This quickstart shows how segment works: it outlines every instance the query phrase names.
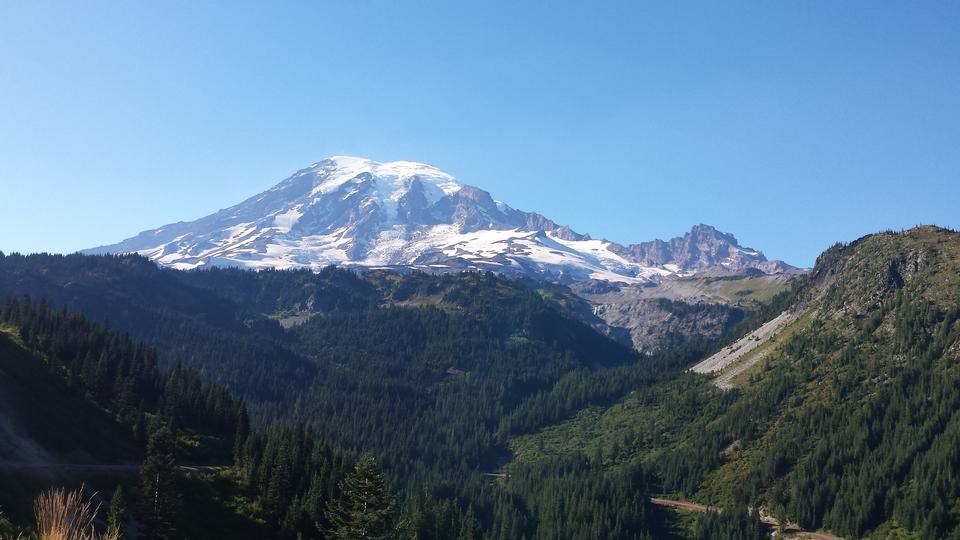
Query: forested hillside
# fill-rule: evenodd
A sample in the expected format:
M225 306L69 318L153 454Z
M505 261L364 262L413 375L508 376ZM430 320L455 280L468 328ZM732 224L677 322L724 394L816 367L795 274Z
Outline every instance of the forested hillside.
M703 376L691 374L639 391L613 407L584 409L573 419L514 442L520 463L538 463L572 451L599 453L612 468L643 466L652 472L662 494L730 507L761 506L776 516L807 529L826 529L845 537L946 538L960 534L960 517L955 510L960 500L960 439L960 234L944 229L924 227L901 233L882 233L831 248L820 257L812 275L797 292L795 307L805 314L773 342L773 353L737 380L737 390L719 391Z
M280 399L289 389L303 389L315 372L313 365L273 341L281 332L279 324L252 310L243 310L234 302L203 288L182 283L182 273L162 270L141 256L95 257L76 255L40 255L22 256L13 254L0 258L0 295L17 297L26 294L36 299L44 299L51 305L83 313L89 320L109 323L111 327L155 348L159 365L167 370L180 363L194 368L208 379L228 385L238 393L255 395L264 400Z
M253 419L231 451L234 468L195 480L196 509L212 501L227 527L251 536L325 538L363 517L344 485L378 486L378 514L393 536L424 538L759 538L768 533L751 507L805 530L821 529L848 537L938 538L958 534L960 397L960 234L929 227L871 236L825 251L811 274L754 311L719 341L695 340L643 358L597 332L564 305L564 292L481 273L435 275L376 272L360 275L331 268L318 273L220 270L181 273L157 268L138 257L0 257L3 292L34 295L96 315L118 314L115 325L157 347L156 359L150 349L40 304L9 301L4 316L22 344L41 356L65 349L55 340L36 338L48 322L98 338L71 339L68 351L84 351L87 341L110 343L116 358L143 359L147 376L119 384L112 367L103 372L82 353L68 353L61 373L66 385L83 383L84 395L136 434L138 411L155 410L186 430L230 430L234 441L244 418L192 414L198 400L176 408L156 396L156 380L184 388L187 395L219 396L212 383L223 383L244 398ZM798 316L761 346L766 356L733 380L734 390L720 390L709 377L684 371L696 361L751 332L786 309ZM723 507L725 511L691 519L651 504L651 494ZM217 410L231 411L232 397L204 397ZM122 389L145 383L138 405Z
M209 448L214 455L226 456L230 454L239 417L245 414L242 403L224 388L205 382L192 370L179 366L163 373L157 368L154 350L123 335L110 332L104 325L93 325L80 315L53 309L43 301L34 304L28 297L22 300L7 298L0 316L0 326L6 329L5 346L10 353L8 359L11 369L23 370L25 383L34 383L39 374L28 376L26 370L37 372L39 368L60 381L41 393L59 397L73 395L105 412L128 431L135 441L146 442L148 417L162 417L171 427L185 429L222 439L217 448ZM37 433L48 431L40 428L40 418L33 420ZM19 409L21 404L9 404ZM32 352L33 358L23 357Z
M343 485L353 477L355 482L382 475L373 457L360 460L366 467L353 471L358 456L323 443L306 428L251 428L244 402L221 386L203 381L192 369L178 365L169 371L158 370L155 352L149 347L67 311L53 309L44 302L9 298L0 311L0 539L30 531L31 502L43 489L60 486L85 486L85 499L97 491L110 502L101 504L111 532L138 538L250 538L333 535L343 527L353 526L355 516L341 515L334 509L347 497L358 496ZM386 482L377 500L392 504L395 499ZM399 523L397 515L383 521L393 527Z
M27 293L110 320L111 324L157 347L160 366L187 366L209 381L222 382L245 397L252 412L254 431L271 427L238 450L243 485L255 486L263 510L252 513L287 532L321 516L316 494L330 492L332 473L317 474L313 448L327 445L376 455L390 476L392 487L421 537L459 535L463 520L474 522L480 535L518 537L593 537L599 529L624 539L658 526L648 519L644 475L595 483L584 481L601 471L599 464L585 458L529 470L531 478L556 478L580 493L573 502L548 497L532 483L526 488L503 490L493 476L509 458L508 439L562 419L584 405L611 403L637 386L674 375L702 352L704 344L645 359L596 332L562 309L556 291L549 294L490 274L429 275L376 272L361 276L331 268L319 273L219 270L184 273L159 269L139 257L9 256L0 259L5 293ZM565 515L575 509L582 518L553 522L549 515ZM609 502L595 507L584 500L600 496ZM636 501L632 506L614 506L622 496Z
M204 381L192 370L179 366L162 373L157 367L154 350L67 311L55 310L42 301L8 298L0 312L0 423L3 441L0 447L0 503L6 516L22 521L29 512L32 499L43 488L52 484L91 481L107 488L123 484L158 458L156 442L166 432L170 462L166 468L156 469L157 477L150 489L152 475L144 475L145 483L130 491L140 497L151 489L161 497L177 497L180 489L156 483L174 473L171 460L194 464L229 464L247 414L241 401L222 387ZM144 529L153 532L159 513L137 508L137 514Z

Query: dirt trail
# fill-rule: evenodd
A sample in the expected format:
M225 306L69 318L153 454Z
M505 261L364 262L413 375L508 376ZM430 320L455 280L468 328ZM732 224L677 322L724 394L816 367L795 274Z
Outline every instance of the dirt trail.
M695 512L704 513L711 509L715 510L719 510L719 508L706 506L701 504L688 501L674 500L650 497L650 501L655 505L691 511Z
M655 505L670 508L702 513L712 510L717 511L722 511L721 507L713 507L689 501L665 499L661 498L650 497L650 501ZM801 540L842 540L842 538L828 533L802 530L797 524L788 523L785 531L786 537ZM774 518L764 513L761 508L760 516L761 522L770 526L780 528L779 522Z

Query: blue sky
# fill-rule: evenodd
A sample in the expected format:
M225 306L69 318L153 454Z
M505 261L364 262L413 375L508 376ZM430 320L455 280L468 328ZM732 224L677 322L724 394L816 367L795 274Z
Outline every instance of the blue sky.
M195 219L268 188L297 169L333 154L359 155L382 161L405 159L431 163L521 209L538 211L579 231L625 243L676 236L703 221L735 234L742 242L795 264L808 265L830 244L878 230L927 223L960 226L960 2L706 2L702 3L484 2L0 2L0 251L69 251L113 242L172 221Z

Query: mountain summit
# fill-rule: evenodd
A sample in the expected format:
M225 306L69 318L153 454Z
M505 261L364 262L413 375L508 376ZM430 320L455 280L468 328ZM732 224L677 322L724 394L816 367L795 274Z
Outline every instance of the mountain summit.
M302 169L270 189L239 204L191 222L179 222L145 232L116 244L92 249L86 253L140 253L166 266L184 270L209 265L255 268L319 268L331 264L366 267L409 267L433 270L480 269L566 281L600 280L641 283L704 271L741 272L754 267L768 274L793 268L778 261L768 261L759 251L739 246L734 237L702 224L683 237L625 246L580 234L539 214L517 210L493 198L483 189L458 182L453 176L429 165L406 161L383 163L356 157L334 156Z

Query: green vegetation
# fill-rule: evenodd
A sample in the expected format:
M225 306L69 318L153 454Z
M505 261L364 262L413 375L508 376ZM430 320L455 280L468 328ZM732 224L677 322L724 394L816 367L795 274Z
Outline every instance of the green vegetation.
M126 522L128 518L128 514L122 486L118 485L115 489L111 497L109 502L106 521L108 530L113 532L118 537L124 535L126 531Z
M0 462L0 504L19 524L28 524L33 498L52 482L76 486L83 483L115 489L106 518L110 526L104 534L109 537L122 533L128 510L133 510L148 538L176 538L180 489L175 460L222 463L230 461L237 429L245 415L241 402L221 387L203 382L196 373L179 366L162 374L156 366L152 349L86 321L82 316L53 310L43 302L8 299L0 315L5 331L0 337L0 385L5 443ZM142 481L140 489L133 489L129 481L145 451L146 458L140 470ZM138 504L128 508L120 484L126 484Z
M960 499L960 487L954 480L960 458L960 372L957 368L960 357L960 237L949 231L925 228L899 234L887 233L829 250L796 295L810 314L779 337L771 353L742 391L719 392L702 377L688 375L635 392L607 409L587 408L571 420L514 441L518 462L552 459L557 455L585 452L600 454L610 467L646 466L657 480L657 491L727 507L762 506L809 529L823 528L848 536L945 538L960 533L960 516L954 510Z
M27 376L25 372L43 367L49 375L60 379L58 386L67 388L54 394L86 398L85 407L95 406L129 429L135 440L144 440L144 430L150 416L161 416L172 425L215 436L211 441L219 441L219 454L229 453L242 403L221 387L203 382L195 372L180 366L163 374L158 370L154 351L124 336L110 332L104 326L91 324L82 316L52 309L43 301L33 304L27 296L22 302L8 297L0 316L4 325L16 328L20 344L13 344L9 338L0 338L16 359L10 368L22 370L25 385L35 384L40 375ZM64 434L50 434L48 421L59 413L59 408L49 409L50 416L33 413L22 420L36 437L62 437L61 441L49 440L46 445L62 448L75 444L75 439ZM23 358L23 350L30 351L43 360ZM11 404L11 409L29 413L18 404ZM83 417L96 417L96 413L82 412Z
M92 313L105 308L104 296L123 317L111 321L158 346L158 365L168 366L171 380L180 381L192 369L241 393L253 412L252 431L243 444L229 446L241 472L233 487L216 484L237 496L217 496L218 506L265 525L279 536L320 537L328 526L327 505L338 499L338 481L349 464L340 448L376 453L398 494L402 518L420 531L492 535L512 530L531 538L545 533L527 499L542 497L539 489L503 495L482 473L493 471L509 456L505 443L512 434L533 431L589 405L612 403L634 387L673 374L701 352L697 349L645 359L593 331L535 291L489 274L438 275L374 273L364 278L333 268L318 274L223 271L182 273L160 270L137 257L13 256L0 259L0 276L19 275L31 294L62 297L64 286L73 290L69 301ZM204 434L186 427L190 408L170 407L159 410L178 431L178 456L212 446ZM287 310L314 309L323 306L308 322L285 332L269 316ZM240 410L227 422L234 441L246 433ZM574 485L581 475L595 474L594 469L575 469L567 481ZM116 396L103 389L104 408L114 411ZM592 488L594 494L622 485L612 480ZM553 533L566 537L568 524L552 526ZM154 424L152 413L144 413L145 424Z
M718 512L710 511L696 521L692 536L692 540L710 540L718 538L735 538L745 540L762 540L770 537L761 522L758 515L754 512L745 510L737 512L732 511Z
M254 492L242 482L238 472L234 468L216 472L194 473L184 474L179 480L182 499L181 512L177 517L175 526L179 534L185 538L203 538L218 537L242 540L260 540L274 536L272 528L266 524L263 512Z
M395 538L399 532L396 523L396 504L386 479L375 463L375 458L368 454L360 458L352 471L346 475L341 485L342 494L330 507L328 514L331 525L327 537L335 540L377 540Z
M18 376L29 389L52 382L52 407L75 407L78 422L90 426L89 453L101 459L147 456L139 482L123 482L129 515L155 537L210 537L212 530L236 538L414 537L419 538L758 538L766 534L753 507L812 529L825 529L850 537L944 538L960 534L960 343L960 240L954 232L923 227L903 234L883 233L826 251L811 274L786 289L760 288L757 280L715 279L731 295L750 300L769 292L721 342L696 341L643 358L591 330L573 313L578 304L557 287L531 287L484 273L437 276L375 272L362 276L331 268L319 273L222 270L181 273L158 269L136 257L0 257L0 291L27 293L94 314L101 311L134 340L40 303L9 301L4 312L0 379ZM707 378L683 369L791 307L807 313L764 347L765 360L741 376L736 390L717 390ZM681 516L650 503L650 493L723 507L722 512ZM185 458L233 467L184 474L176 468ZM30 426L29 415L5 400L16 426ZM307 313L303 323L284 330L275 318ZM666 302L664 310L698 308ZM42 446L62 452L53 438ZM17 375L24 365L39 371Z
M107 461L137 460L138 452L130 431L119 427L108 413L86 400L83 393L73 388L49 370L41 357L30 353L6 334L0 334L0 420L22 438L35 443L51 454L78 461L93 459ZM0 445L0 461L29 461L42 456L36 456L21 444ZM14 434L4 434L10 442L14 442Z
M161 425L150 435L144 462L140 469L140 491L143 497L145 532L148 537L164 540L176 537L177 530L174 523L181 510L181 488L178 484L176 465L176 443L173 434L167 426Z
M790 281L781 276L776 276L748 274L749 275L721 276L713 276L703 277L695 276L684 278L680 280L691 289L700 291L704 294L722 298L731 303L750 308L756 308L769 303L774 297L790 288Z
M725 279L721 278L707 279L707 285L715 287L718 293L736 303L744 303L756 305L762 305L768 303L778 294L789 288L789 284L785 282L775 281L766 276L763 277L749 277Z

